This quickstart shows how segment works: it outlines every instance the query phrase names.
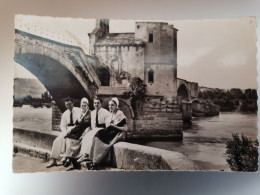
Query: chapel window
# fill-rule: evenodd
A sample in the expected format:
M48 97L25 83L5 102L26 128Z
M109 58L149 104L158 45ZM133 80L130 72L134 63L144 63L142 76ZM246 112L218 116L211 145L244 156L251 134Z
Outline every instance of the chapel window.
M153 34L151 32L149 35L149 42L152 43L153 41Z
M148 82L150 83L154 83L154 73L153 69L150 69L148 72Z

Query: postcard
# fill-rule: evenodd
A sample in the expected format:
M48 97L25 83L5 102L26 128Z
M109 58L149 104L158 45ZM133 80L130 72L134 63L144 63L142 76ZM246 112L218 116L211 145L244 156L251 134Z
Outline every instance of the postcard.
M92 171L97 170L116 171L149 170L162 171L166 170L179 171L220 171L231 172L235 171L256 172L258 168L257 88L256 33L256 19L252 17L224 19L186 20L135 20L56 18L25 15L15 15L14 41L15 45L14 54L15 72L14 76L13 133L13 172Z

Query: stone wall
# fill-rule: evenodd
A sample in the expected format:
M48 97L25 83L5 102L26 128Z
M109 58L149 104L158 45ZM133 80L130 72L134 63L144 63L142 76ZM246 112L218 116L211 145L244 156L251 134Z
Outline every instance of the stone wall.
M138 102L137 104L136 117L134 121L135 127L131 135L128 136L131 138L173 138L182 139L183 134L182 133L182 127L183 123L182 118L183 118L181 110L181 105L178 105L177 100L167 100L162 98L154 97L148 97L150 98L142 102Z
M119 46L96 46L95 49L95 55L99 61L100 64L103 65L107 66L110 70L112 76L113 72L116 74L123 72L123 71L128 73L133 77L138 77L142 79L143 81L144 77L144 49L142 45L128 45L130 46L122 45L123 46L117 45ZM122 84L114 82L116 83L112 82L110 86L119 86Z
M219 115L219 106L217 105L215 105L211 103L199 103L198 101L194 101L192 104L192 115L196 117L205 116L215 116Z
M183 121L186 122L190 122L192 118L192 103L186 102L184 103L182 103L182 111Z
M197 98L198 96L198 83L193 82L189 82L188 84L191 97L191 99Z
M52 101L52 130L55 131L62 131L60 130L60 126L61 116L62 114L59 108L54 101L53 103Z
M146 86L147 84L146 90L146 94L149 95L162 95L170 97L173 96L177 96L177 80L173 65L164 65L162 64L158 65L153 64L155 65L146 65L145 80L144 79ZM148 80L148 71L152 69L154 72L154 81L153 83L149 83Z

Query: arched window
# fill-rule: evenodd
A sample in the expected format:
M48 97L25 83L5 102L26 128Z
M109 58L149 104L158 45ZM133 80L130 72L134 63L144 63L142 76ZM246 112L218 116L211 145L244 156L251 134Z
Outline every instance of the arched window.
M150 69L148 72L148 82L150 83L154 83L154 73L153 69Z
M110 74L108 69L103 67L102 67L98 69L98 76L101 83L101 86L110 86Z

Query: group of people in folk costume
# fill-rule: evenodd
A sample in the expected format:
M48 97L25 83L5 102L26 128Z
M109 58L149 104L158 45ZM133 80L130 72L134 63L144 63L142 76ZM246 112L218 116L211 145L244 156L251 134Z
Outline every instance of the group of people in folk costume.
M46 166L49 168L58 165L57 161L62 156L61 162L65 167L69 167L72 163L73 167L71 169L81 169L81 162L86 162L87 169L96 170L100 164L107 157L110 150L113 145L120 140L124 140L126 138L127 124L127 120L123 112L119 108L119 100L115 97L110 100L108 105L109 111L101 107L101 99L97 97L93 101L95 110L91 111L89 109L89 102L87 98L81 98L80 108L74 107L72 98L65 98L65 105L67 109L62 115L60 124L61 134L54 140L50 159L50 163Z

